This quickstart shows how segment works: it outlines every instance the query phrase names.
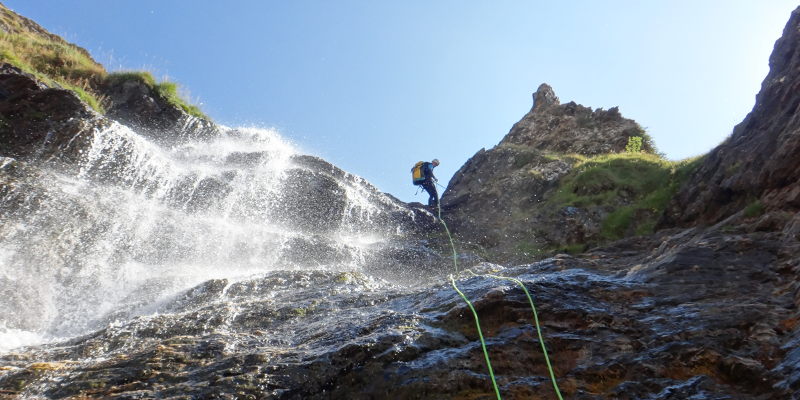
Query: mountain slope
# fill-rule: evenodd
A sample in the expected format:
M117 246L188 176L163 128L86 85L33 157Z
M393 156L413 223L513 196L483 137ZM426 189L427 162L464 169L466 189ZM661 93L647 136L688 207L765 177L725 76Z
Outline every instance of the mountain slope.
M672 203L662 222L663 226L706 224L717 222L749 207L752 213L761 209L797 211L800 206L800 113L800 9L793 12L781 38L777 41L769 60L770 72L763 82L753 109L724 142L710 152L696 172L692 174Z

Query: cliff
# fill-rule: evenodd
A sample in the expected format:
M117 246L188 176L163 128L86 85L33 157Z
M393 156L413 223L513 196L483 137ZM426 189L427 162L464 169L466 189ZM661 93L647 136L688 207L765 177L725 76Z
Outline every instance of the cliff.
M122 72L108 73L85 49L68 42L49 32L33 21L17 14L0 3L0 62L14 67L19 72L37 80L43 86L70 91L95 111L145 132L162 136L166 133L170 136L213 135L214 127L209 118L178 95L176 84L168 81L156 82L149 72Z
M725 141L709 153L701 165L692 175L672 202L662 221L662 226L687 226L699 224L712 224L739 212L757 213L781 210L795 212L800 206L800 118L800 31L800 11L795 10L792 15L781 37L776 43L769 60L770 70L757 96L754 108Z
M183 212L198 213L220 205L226 198L239 208L254 204L251 198L233 200L227 196L242 194L234 188L245 175L271 166L272 158L286 157L285 164L276 163L275 167L284 167L279 180L254 197L273 206L273 211L258 211L258 219L268 215L268 221L310 235L292 238L283 253L289 263L300 261L321 264L348 258L336 249L342 229L367 230L383 225L379 235L388 234L401 242L409 237L408 247L375 245L360 256L366 259L377 257L369 267L413 279L413 274L389 266L384 261L414 260L434 270L446 262L427 247L418 243L419 231L428 231L435 222L432 213L411 207L379 191L369 183L317 157L301 154L272 154L287 146L276 143L274 151L243 149L223 157L224 163L208 171L195 171L186 176L165 178L176 171L154 171L154 163L195 149L214 148L215 144L227 141L234 143L253 141L248 146L261 149L270 142L270 132L260 136L247 131L220 127L177 97L175 84L157 81L147 72L126 72L109 74L82 49L48 32L34 22L15 14L0 3L0 46L9 51L0 53L0 166L0 215L6 221L21 221L41 211L40 205L51 197L42 177L54 170L76 179L88 179L91 184L130 185L130 189L146 198L159 198L172 206L179 205ZM8 47L8 42L26 42L27 57L49 60L48 49L56 48L55 58L79 55L84 61L91 60L93 78L86 88L101 99L102 113L85 100L75 87L69 87L69 74L52 73L53 68L25 63L20 47ZM85 216L95 212L80 205L75 212ZM366 221L353 221L355 216L364 217ZM5 229L0 229L0 238L5 238ZM354 204L357 198L365 204Z
M494 148L481 150L463 165L452 179L443 195L442 203L448 221L456 234L467 246L475 245L485 250L490 260L521 262L532 257L541 257L560 251L576 252L597 244L635 234L651 233L664 205L684 173L685 165L664 160L656 154L652 140L635 121L622 117L617 108L595 110L572 102L561 104L553 89L543 83L534 94L534 106Z
M617 107L607 110L593 109L571 102L562 105L551 86L543 83L533 95L533 107L520 121L516 123L502 140L499 145L516 145L529 147L541 151L589 156L624 151L630 137L638 136L643 139L641 150L650 154L656 151L650 138L636 122L622 117Z
M800 48L798 7L776 49L770 83L744 125L765 129L740 130L707 158L676 164L660 159L635 123L616 112L559 103L551 87L539 87L533 109L494 149L482 150L459 171L444 196L445 214L464 244L473 238L483 256L521 260L507 265L480 263L460 253L458 271L431 248L440 226L431 214L384 195L367 182L319 158L297 153L270 132L215 127L181 129L179 121L194 121L182 107L168 110L169 97L147 75L126 76L105 115L97 112L71 91L9 64L0 68L0 320L0 398L78 398L471 399L495 398L471 307L477 312L502 398L555 398L542 348L547 349L561 393L570 399L795 399L800 391L800 218L794 207L791 155L771 142L776 134L791 144L796 133L798 84L794 61ZM761 182L736 169L702 167L734 165L743 152L726 152L738 136L755 146L762 165L746 164L773 181ZM719 207L695 207L696 213L680 210L686 192L716 200ZM725 180L701 182L704 173L723 171L745 186L726 192ZM587 242L599 244L578 255L541 256ZM653 230L672 200L665 225L692 225L692 219L713 224ZM519 280L532 295L539 315L535 319L523 290L505 276ZM630 133L641 134L643 152L631 145ZM468 307L453 289L456 284L473 303ZM738 208L756 198L761 209Z

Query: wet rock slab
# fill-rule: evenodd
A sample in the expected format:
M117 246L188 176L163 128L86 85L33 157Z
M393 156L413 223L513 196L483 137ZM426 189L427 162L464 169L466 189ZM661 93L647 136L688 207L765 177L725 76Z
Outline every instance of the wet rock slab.
M275 272L237 282L222 279L209 281L175 298L159 314L138 317L129 322L112 324L90 335L64 343L28 348L0 356L0 388L7 397L172 398L487 398L494 398L473 320L464 304L441 276L431 278L432 286L403 287L359 273L310 271ZM708 231L672 231L652 239L634 239L578 257L561 256L535 264L509 268L486 264L473 268L479 273L498 269L525 282L536 302L547 347L565 399L789 399L800 387L796 348L798 329L797 239L781 232L746 232L744 225ZM526 298L514 283L463 273L457 282L479 312L494 369L504 398L555 398Z

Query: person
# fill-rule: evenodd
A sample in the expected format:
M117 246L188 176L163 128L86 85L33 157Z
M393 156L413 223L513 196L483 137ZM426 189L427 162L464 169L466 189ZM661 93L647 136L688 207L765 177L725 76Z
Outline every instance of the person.
M439 199L438 193L435 184L438 180L433 173L433 169L440 164L439 159L434 159L430 162L425 162L422 167L423 173L425 178L421 185L426 191L429 195L428 205L431 207L436 208L438 207Z

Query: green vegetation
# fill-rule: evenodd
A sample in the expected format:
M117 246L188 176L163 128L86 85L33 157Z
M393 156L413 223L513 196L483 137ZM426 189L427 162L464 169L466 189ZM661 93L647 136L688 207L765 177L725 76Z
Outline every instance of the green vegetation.
M582 155L573 153L569 154L562 154L550 152L543 152L542 155L543 158L549 161L556 161L561 160L566 162L572 165L585 161L588 157Z
M558 253L575 254L579 254L586 250L587 245L582 243L575 243L571 244L567 244L548 249L549 253Z
M514 168L518 169L523 167L527 165L537 158L540 155L535 150L527 148L515 155L513 163Z
M127 81L138 81L145 84L152 89L168 102L182 109L187 113L196 117L209 119L197 106L190 104L178 94L178 84L167 81L157 82L150 72L142 71L124 71L109 74L106 79L106 82L112 85Z
M305 308L294 308L292 311L295 316L300 317L305 317L308 313L309 309Z
M732 164L728 165L725 170L726 175L731 175L735 173L742 167L742 163L739 161L737 161Z
M763 205L760 201L756 200L748 205L744 210L744 216L747 218L752 218L757 217L763 215L765 209Z
M164 99L170 103L181 108L189 114L197 117L208 118L197 106L190 104L178 95L178 84L166 81L157 83L149 72L127 72L108 74L102 65L93 60L85 50L66 42L58 36L37 31L31 27L32 23L18 16L0 4L0 43L0 62L8 63L35 77L49 86L62 88L72 91L82 100L95 110L101 113L105 112L103 105L106 99L101 89L104 84L125 79L140 79L153 89Z
M688 175L699 163L700 157L676 162L666 160L657 155L638 152L600 155L579 161L572 172L562 180L559 190L550 201L557 209L569 206L581 207L598 206L611 211L602 222L601 235L604 239L614 240L633 234L641 235L651 233L669 201L675 194Z
M625 149L626 153L640 153L642 150L642 136L632 136L628 138L628 142Z
M155 87L156 91L163 97L172 104L182 108L187 113L199 118L208 118L200 109L199 107L189 103L178 94L178 84L173 82L164 81L159 83Z
M652 137L642 127L637 124L636 126L625 129L622 133L629 138L636 137L641 138L641 144L640 151L655 154L663 157L665 156L656 149L655 143ZM630 138L628 144L630 144Z
M156 81L151 73L143 71L123 71L119 72L115 72L108 75L105 80L108 85L116 85L130 81L138 81L152 88L156 86Z
M102 98L93 88L101 82L106 73L103 67L97 63L84 51L61 40L56 37L47 37L37 34L24 32L20 33L8 33L0 31L0 62L5 62L33 75L38 79L51 86L56 86L73 91L85 102L99 112L103 113ZM7 23L7 15L2 13L2 22Z
M516 252L521 254L527 257L538 257L545 254L545 250L538 245L534 242L529 242L523 241L516 244L515 248Z

